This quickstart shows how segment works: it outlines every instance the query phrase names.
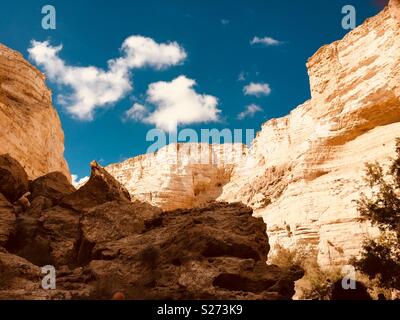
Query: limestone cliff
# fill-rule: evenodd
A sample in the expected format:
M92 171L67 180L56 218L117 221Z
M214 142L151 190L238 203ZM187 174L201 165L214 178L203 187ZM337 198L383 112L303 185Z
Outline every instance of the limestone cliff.
M249 152L251 159L238 166L220 198L229 201L240 200L254 208L257 216L262 216L267 224L271 247L276 243L294 247L297 243L310 244L318 249L320 264L325 265L345 263L349 257L358 253L364 236L371 231L369 227L357 221L358 215L354 201L359 198L360 192L368 190L362 180L365 162L386 162L394 153L395 138L400 136L400 15L400 2L396 0L377 16L368 20L341 40L321 48L307 63L310 78L311 98L286 117L266 122Z
M45 86L45 76L32 66L18 53L0 44L0 154L9 154L21 163L28 175L29 179L33 179L53 171L60 171L70 179L69 169L63 155L64 151L64 136L58 115L52 104L50 90Z
M373 229L357 221L358 214L354 202L366 188L362 180L365 163L375 161L386 162L393 153L395 138L400 136L400 0L392 0L387 8L348 34L341 40L321 48L307 63L310 80L311 99L295 109L288 116L266 122L248 151L244 149L240 161L215 164L192 165L187 156L176 157L175 152L171 155L164 151L164 157L178 159L175 163L150 160L154 155L141 156L106 168L126 186L133 196L165 209L194 206L213 199L231 202L239 201L251 206L257 216L262 216L267 224L271 247L277 243L294 248L298 243L311 245L318 250L318 257L321 265L342 264L359 251L362 239Z
M134 198L162 208L164 210L170 210L195 207L203 205L218 198L222 193L223 186L229 182L234 168L247 154L247 147L241 144L225 145L191 144L174 144L163 148L155 154L149 154L129 159L119 164L110 165L106 169L125 186Z

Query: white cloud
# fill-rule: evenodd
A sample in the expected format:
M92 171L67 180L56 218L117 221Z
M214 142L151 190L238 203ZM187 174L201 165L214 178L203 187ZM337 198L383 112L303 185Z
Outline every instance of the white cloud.
M147 102L155 107L152 112L145 110L142 105L135 104L126 114L131 119L154 125L158 128L169 132L176 131L178 125L184 125L196 123L213 122L219 121L218 99L214 96L202 94L198 94L193 88L197 82L182 75L170 82L158 82L150 84L147 93Z
M104 70L93 66L83 67L70 66L58 56L63 46L51 46L48 41L40 42L33 40L28 51L32 60L43 68L48 78L58 84L71 88L70 94L59 95L59 102L65 105L67 112L80 120L93 120L95 108L104 108L124 97L133 87L130 77L130 70L145 67L152 67L156 69L161 69L181 63L187 56L185 50L175 42L160 44L156 43L153 39L140 36L131 36L124 41L121 48L122 56L108 61L108 69Z
M271 89L268 83L254 83L252 82L244 87L243 90L244 94L247 95L252 95L258 97L262 96L263 95L267 96L268 95L271 93Z
M246 106L245 110L242 112L238 114L237 118L238 120L242 120L249 117L253 117L256 113L261 112L263 111L261 107L255 104L251 104L251 105Z
M282 44L282 42L277 40L270 37L264 37L262 38L255 36L250 42L251 45L261 44L267 46L276 46Z
M144 105L138 103L134 103L132 107L128 110L127 110L125 114L127 119L131 119L133 120L140 121L144 120L149 113L145 106L142 106Z
M72 185L76 188L78 188L84 185L89 179L89 177L87 176L80 179L78 179L78 176L74 174L71 175L72 181Z

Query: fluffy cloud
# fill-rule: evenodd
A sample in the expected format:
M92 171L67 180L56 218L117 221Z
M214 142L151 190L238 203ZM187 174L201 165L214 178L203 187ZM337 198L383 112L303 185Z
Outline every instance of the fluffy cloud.
M126 116L131 119L154 125L158 128L169 132L176 131L178 125L184 125L196 123L214 122L219 120L218 100L215 96L199 94L192 88L196 85L195 81L184 76L180 76L170 82L158 82L150 84L147 93L146 101L153 106L153 110L150 111L142 105L135 103L132 108L126 112Z
M247 95L252 95L258 97L262 96L263 95L267 96L268 95L271 93L271 89L268 83L254 83L252 82L244 87L243 90L244 94Z
M134 103L134 104L130 109L126 111L125 116L126 114L126 118L138 121L140 121L144 120L149 113L145 106L142 106L144 105L138 103Z
M256 36L250 42L251 45L262 44L260 45L271 46L276 46L281 44L281 42L277 40L270 37L265 37L261 38Z
M237 118L238 120L242 120L249 117L253 117L255 113L261 112L263 111L261 107L255 104L251 104L251 105L246 106L245 110L242 112L238 114Z
M70 88L69 94L59 96L59 101L65 105L67 111L76 118L83 120L93 120L95 108L104 108L124 97L133 87L130 77L130 70L145 67L151 67L157 69L161 69L181 63L187 56L185 50L175 42L159 44L150 38L139 36L131 36L124 41L121 48L122 56L108 61L108 69L104 70L93 66L83 67L69 66L59 57L59 53L62 49L62 45L52 47L48 41L40 42L33 40L28 51L32 60L43 68L48 78L55 83Z

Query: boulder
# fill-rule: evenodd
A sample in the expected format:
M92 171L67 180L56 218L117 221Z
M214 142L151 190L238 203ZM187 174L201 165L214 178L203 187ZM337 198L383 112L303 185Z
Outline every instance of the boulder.
M302 270L285 271L275 266L268 266L265 261L269 250L264 221L252 217L252 210L239 204L214 203L202 209L180 210L165 213L146 223L147 227L142 234L132 234L116 240L97 242L93 249L89 268L96 278L96 283L101 285L103 289L95 292L95 298L112 295L112 290L122 291L127 299L280 299L290 299L294 292L294 282L303 276ZM108 288L109 292L105 292L104 288Z
M11 203L15 202L28 191L29 182L28 177L23 167L13 158L9 154L5 154L0 156L0 191Z
M13 207L4 196L0 193L0 246L5 246L7 243L10 237L13 233L15 230L15 219L14 209Z
M77 191L64 197L61 202L64 206L68 206L78 211L86 211L98 205L115 200L130 201L130 196L128 191L113 177L94 160L91 164L91 175L89 181Z
M39 196L43 196L56 202L65 196L70 194L76 191L76 190L63 173L59 172L53 172L38 178L31 182L29 186L30 192L31 192L30 199L33 199Z

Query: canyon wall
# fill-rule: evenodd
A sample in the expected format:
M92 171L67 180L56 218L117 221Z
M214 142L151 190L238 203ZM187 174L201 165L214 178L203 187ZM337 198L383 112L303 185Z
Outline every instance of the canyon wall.
M221 195L223 186L229 182L234 168L242 159L247 157L247 146L240 144L212 145L206 144L173 144L160 149L157 153L144 155L129 159L121 163L111 165L106 168L112 175L124 185L135 199L147 202L164 210L170 210L197 207L214 200Z
M302 245L310 245L317 250L319 262L324 266L343 264L352 256L358 254L365 236L376 231L368 225L359 222L355 201L367 189L363 180L365 163L374 161L387 162L394 153L395 138L400 136L400 1L392 0L387 8L348 34L341 40L321 48L307 63L312 98L283 118L271 120L264 124L249 150L241 146L239 161L221 161L209 164L193 165L193 156L177 156L176 152L166 150L160 151L165 158L176 161L155 161L156 155L143 155L106 168L125 185L134 197L165 209L195 206L214 199L231 202L241 202L252 207L256 216L262 216L267 225L271 248L278 244L292 248ZM209 146L215 151L230 147Z
M63 155L64 151L64 136L58 115L52 104L50 89L46 88L44 75L31 65L18 53L0 44L0 154L7 153L20 162L31 180L53 171L60 171L69 179L71 178L68 167Z
M357 221L358 215L354 200L359 199L360 193L369 191L363 181L365 162L387 162L394 153L395 138L400 136L400 30L399 1L391 1L390 6L378 15L368 20L341 40L321 48L307 63L309 73L312 98L283 118L269 121L263 127L249 152L251 159L238 166L220 198L226 201L239 200L254 207L257 216L262 216L267 224L271 247L278 243L288 247L294 247L299 244L310 244L318 250L319 261L322 265L343 264L353 255L358 255L364 235L375 231L368 226Z

